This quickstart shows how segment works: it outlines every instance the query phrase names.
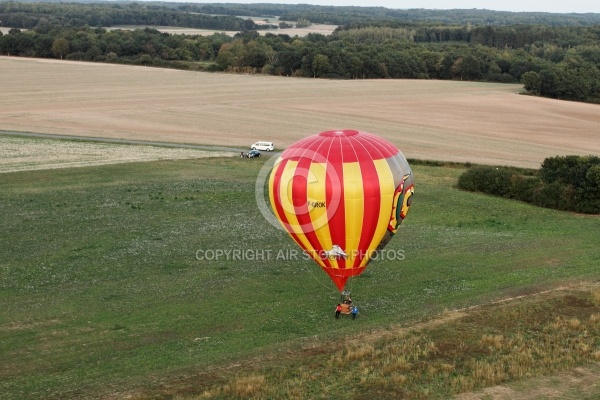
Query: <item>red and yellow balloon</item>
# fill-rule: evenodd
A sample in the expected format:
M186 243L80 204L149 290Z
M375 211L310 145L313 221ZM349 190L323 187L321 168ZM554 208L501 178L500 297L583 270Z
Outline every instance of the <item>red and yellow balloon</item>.
M286 149L275 163L269 179L269 195L272 208L276 217L295 242L328 274L339 290L343 290L348 279L362 273L371 259L387 244L405 218L411 204L414 189L412 172L403 154L391 143L373 134L352 130L333 130L320 133L301 140Z

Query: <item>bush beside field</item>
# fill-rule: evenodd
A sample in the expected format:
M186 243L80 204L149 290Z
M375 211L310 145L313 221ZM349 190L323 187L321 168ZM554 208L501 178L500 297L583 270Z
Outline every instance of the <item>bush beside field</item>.
M578 156L558 156L545 159L539 171L526 170L509 167L475 166L466 171L458 178L458 187L465 190L474 191L527 202L539 206L561 210L595 214L600 213L600 158L595 156L582 157Z

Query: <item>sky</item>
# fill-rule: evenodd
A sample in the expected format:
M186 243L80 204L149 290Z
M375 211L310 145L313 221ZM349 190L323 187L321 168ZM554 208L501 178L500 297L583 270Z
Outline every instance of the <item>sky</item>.
M310 4L326 6L379 6L394 9L422 8L427 9L482 9L519 12L526 11L534 11L558 13L600 13L600 0L565 0L561 1L555 0L474 0L209 0L205 1L193 0L187 0L194 2L235 3L243 3L247 4L258 3L293 4Z

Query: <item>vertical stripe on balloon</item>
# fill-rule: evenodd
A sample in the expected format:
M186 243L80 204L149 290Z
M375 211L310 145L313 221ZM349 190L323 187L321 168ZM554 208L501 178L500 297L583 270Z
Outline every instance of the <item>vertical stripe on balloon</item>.
M314 259L327 273L341 292L348 278L362 273L377 249L383 248L395 231L388 230L399 205L394 196L406 178L404 189L413 187L412 172L404 157L394 145L372 134L350 130L328 131L303 139L286 149L274 167L269 180L269 193L273 212L294 241ZM409 204L404 204L403 211L408 211Z

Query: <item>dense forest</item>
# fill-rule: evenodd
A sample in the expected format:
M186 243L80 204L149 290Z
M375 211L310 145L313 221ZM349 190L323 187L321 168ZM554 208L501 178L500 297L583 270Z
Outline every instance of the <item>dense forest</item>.
M439 10L417 9L390 9L382 7L324 6L305 4L290 5L286 4L269 4L203 3L146 1L142 3L133 1L115 1L105 2L97 0L80 0L68 3L63 0L17 0L12 3L24 4L39 3L52 4L93 4L97 9L124 8L131 6L149 9L174 10L197 14L232 16L248 16L252 17L277 16L284 21L309 20L313 23L343 25L350 23L396 23L421 22L437 24L464 25L468 23L475 25L487 25L502 26L524 24L555 26L589 26L600 25L600 14L588 13L584 14L578 13L564 14L537 12L510 12L481 9L459 9Z
M494 11L482 9L461 9L439 10L417 9L390 9L382 7L322 6L318 6L306 4L290 5L278 4L187 4L183 6L177 6L179 9L209 14L230 15L261 16L267 15L278 16L283 20L292 21L300 19L307 19L314 23L325 24L344 25L349 23L360 24L376 23L403 24L409 22L421 22L437 24L454 24L491 25L500 26L505 25L528 24L555 26L591 26L600 24L600 14L589 13L585 14L563 14L536 12L512 12Z
M182 11L168 7L164 7L148 4L132 3L128 4L116 3L96 3L92 4L66 3L21 3L7 2L0 4L0 20L3 26L25 29L38 29L50 26L56 27L60 26L77 27L87 26L98 27L110 27L116 25L141 25L170 26L220 30L250 30L275 28L278 26L257 25L250 19L244 19L229 15L209 15Z
M324 7L307 5L229 4L206 4L151 2L90 2L66 3L21 1L0 3L0 26L10 27L8 34L0 35L0 54L158 66L199 70L256 73L303 77L346 79L400 78L423 79L448 79L522 83L529 93L548 97L600 103L600 14L509 13L486 10L391 10L380 7ZM337 24L338 28L330 35L312 34L302 37L277 34L277 25L257 25L249 16L263 18L279 16L280 25L321 22ZM220 33L208 36L167 34L151 28L133 30L107 29L114 25L191 27L219 31L232 30L240 32L233 37ZM258 28L271 28L260 35Z

